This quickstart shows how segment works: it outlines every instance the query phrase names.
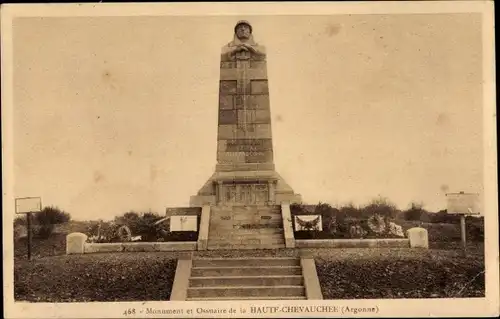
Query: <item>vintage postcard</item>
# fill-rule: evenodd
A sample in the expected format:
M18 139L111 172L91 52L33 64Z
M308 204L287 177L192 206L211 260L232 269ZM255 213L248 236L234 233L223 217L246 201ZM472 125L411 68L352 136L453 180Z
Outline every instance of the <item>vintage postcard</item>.
M412 2L61 4L13 4L1 6L2 134L4 300L5 318L205 318L498 316L499 312L497 170L493 2L487 1Z

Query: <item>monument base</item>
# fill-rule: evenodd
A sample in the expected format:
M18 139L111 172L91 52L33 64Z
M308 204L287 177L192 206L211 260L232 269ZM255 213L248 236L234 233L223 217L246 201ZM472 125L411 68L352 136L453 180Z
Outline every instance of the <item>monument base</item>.
M195 207L199 207L205 205L217 206L224 205L236 206L259 205L279 205L284 202L289 203L300 203L302 199L300 194L296 194L293 190L277 172L273 171L216 171L207 181L196 195L190 197L190 206Z

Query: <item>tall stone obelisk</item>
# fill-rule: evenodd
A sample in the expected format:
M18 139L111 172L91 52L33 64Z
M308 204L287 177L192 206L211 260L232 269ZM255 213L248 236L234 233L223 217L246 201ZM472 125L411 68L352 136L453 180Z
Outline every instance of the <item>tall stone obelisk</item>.
M296 194L276 172L273 157L273 148L266 54L265 48L254 41L252 27L248 21L239 21L234 28L234 38L221 51L217 148L217 162L215 173L199 191L197 195L191 197L191 206L200 206L205 204L218 205L272 205L279 204L283 201L292 202L300 202L300 195Z

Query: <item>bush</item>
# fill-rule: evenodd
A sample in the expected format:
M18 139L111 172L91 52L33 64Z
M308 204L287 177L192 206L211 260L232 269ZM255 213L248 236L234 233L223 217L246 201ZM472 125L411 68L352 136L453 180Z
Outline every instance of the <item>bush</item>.
M301 203L293 203L291 204L290 205L290 211L292 215L301 214L306 212L307 210L305 206Z
M131 231L133 236L142 236L142 241L157 241L157 230L154 224L157 220L161 219L161 216L153 212L139 213L131 211L124 214L115 218L115 223L118 225L125 225L129 227Z
M347 217L347 216L351 218L359 219L362 217L361 214L362 212L356 207L351 203L350 203L345 206L341 207L339 210L342 215Z
M48 239L52 234L55 227L55 225L53 224L47 224L43 225L39 225L33 229L34 236L41 239Z
M70 214L56 207L49 206L44 208L39 212L34 214L34 224L38 226L33 228L33 232L34 236L44 239L49 238L52 233L54 229L56 224L60 224L68 222L71 220Z
M395 218L397 214L398 210L397 210L396 206L387 199L382 197L373 200L366 206L360 209L361 213L361 217L368 218L376 214L386 217Z
M62 210L57 207L45 207L42 211L34 214L34 219L36 223L40 225L55 224L60 224L68 222L71 220L70 214Z
M429 222L431 218L430 217L429 212L427 212L424 208L423 210L423 205L424 204L412 202L414 203L411 203L409 209L403 212L404 218L407 220L420 221L425 222Z

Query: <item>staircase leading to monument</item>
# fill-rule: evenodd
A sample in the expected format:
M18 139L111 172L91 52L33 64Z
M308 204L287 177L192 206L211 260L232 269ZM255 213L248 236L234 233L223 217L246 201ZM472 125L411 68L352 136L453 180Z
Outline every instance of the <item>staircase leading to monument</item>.
M209 225L208 246L208 250L223 249L269 249L284 248L285 244L282 217L281 212L281 207L277 205L269 206L250 205L248 206L212 206Z
M257 300L274 299L280 300L287 299L306 299L306 293L300 258L259 257L257 258L236 258L194 259L192 265L187 292L187 300L222 300L253 299Z

